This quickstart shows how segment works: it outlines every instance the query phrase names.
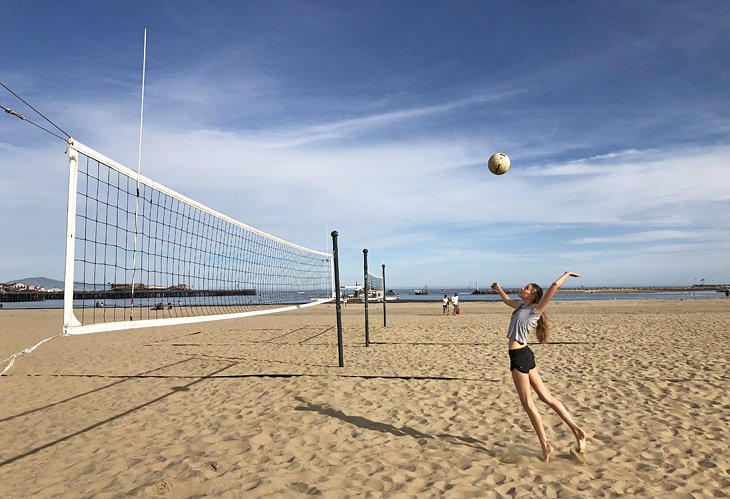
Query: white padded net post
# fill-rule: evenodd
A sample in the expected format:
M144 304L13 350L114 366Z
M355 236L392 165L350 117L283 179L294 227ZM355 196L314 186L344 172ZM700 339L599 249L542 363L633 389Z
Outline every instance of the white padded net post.
M270 235L215 211L153 181L77 142L69 140L70 167L64 330L66 334L75 334L233 318L288 310L330 301L334 293L332 255L300 246Z

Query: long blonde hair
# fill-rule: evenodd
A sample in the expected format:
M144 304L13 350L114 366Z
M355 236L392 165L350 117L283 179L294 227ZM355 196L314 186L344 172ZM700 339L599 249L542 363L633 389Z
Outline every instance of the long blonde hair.
M536 327L536 336L540 344L546 343L549 335L549 326L546 314L543 311L538 321ZM537 304L542 298L544 293L542 288L537 283L529 283L533 290L533 299L531 304Z

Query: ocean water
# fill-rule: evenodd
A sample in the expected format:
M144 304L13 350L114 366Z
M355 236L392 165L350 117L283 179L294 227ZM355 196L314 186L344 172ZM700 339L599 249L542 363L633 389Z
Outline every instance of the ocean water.
M168 303L175 307L179 306L188 307L214 307L264 305L273 303L280 304L308 303L325 295L328 291L322 292L306 291L304 292L279 292L274 294L260 295L235 295L179 297L136 297L135 302L135 308L153 308L157 303L161 303L167 309ZM3 309L63 309L63 300L56 299L24 302L2 302ZM123 299L111 299L97 300L103 303L103 308L130 308L130 298ZM74 301L74 308L94 308L97 299L78 300Z
M713 291L679 292L659 291L655 292L631 293L559 293L554 297L554 301L580 301L613 300L662 299L678 300L695 299L724 298L724 294ZM402 302L441 302L444 294L450 297L455 293L459 293L459 301L464 302L500 302L498 295L488 294L473 295L467 290L456 288L429 289L429 295L416 295L413 289L404 289L394 288L393 290ZM63 309L63 300L42 300L44 301L20 302L8 302L2 303L4 309ZM255 302L255 297L237 297L239 305L251 304ZM182 304L190 306L204 306L204 303L196 303L189 301ZM113 301L107 300L104 304L107 309L116 306ZM142 303L137 306L150 307L154 305L153 301L161 300L150 300L150 303ZM120 300L119 307L128 306L128 300ZM82 301L74 301L74 307L83 307ZM86 300L86 307L93 307L93 301ZM162 299L165 305L170 300ZM218 304L227 305L223 300ZM176 299L171 302L176 306ZM516 295L511 295L516 299Z
M552 300L559 301L579 301L612 300L659 299L691 299L724 298L724 294L713 291L679 292L658 291L654 292L630 293L604 293L600 292L588 293L557 293ZM450 297L458 293L460 302L478 302L493 301L497 302L502 300L495 294L486 294L472 295L469 290L454 288L429 288L429 295L416 295L413 289L397 289L393 289L401 301L426 302L440 302L445 294ZM511 296L517 299L516 293Z

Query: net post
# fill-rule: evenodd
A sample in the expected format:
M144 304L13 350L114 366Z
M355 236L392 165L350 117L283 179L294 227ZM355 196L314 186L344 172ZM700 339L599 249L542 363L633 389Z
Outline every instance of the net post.
M335 299L336 307L337 327L338 349L338 355L339 367L344 367L343 348L342 325L341 309L340 288L339 263L338 256L338 245L337 241L338 235L338 231L332 231L331 235L333 243L333 260L335 288Z
M368 250L363 248L364 262L364 304L365 326L365 346L368 347L369 345L369 330L368 307L369 284L368 271L368 263L367 258Z
M385 269L385 264L382 264L382 268L383 290L383 327L387 327L387 323L386 298L386 292Z
M79 154L74 145L74 141L69 138L68 145L69 167L68 196L67 205L67 230L65 256L64 285L64 319L63 332L67 334L70 327L78 326L81 324L74 315L73 308L74 274L75 244L77 191L78 175L78 158Z

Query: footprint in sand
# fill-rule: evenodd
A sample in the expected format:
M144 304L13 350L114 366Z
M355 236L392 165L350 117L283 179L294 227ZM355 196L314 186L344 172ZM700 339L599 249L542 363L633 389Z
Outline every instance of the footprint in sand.
M151 488L155 491L156 495L163 495L169 493L172 489L171 485L168 481L163 479L156 482Z
M571 447L570 454L571 458L581 464L586 465L588 464L588 462L585 454L580 452L578 449L572 448Z
M160 452L163 457L168 458L178 456L184 453L186 449L181 445L169 447Z

